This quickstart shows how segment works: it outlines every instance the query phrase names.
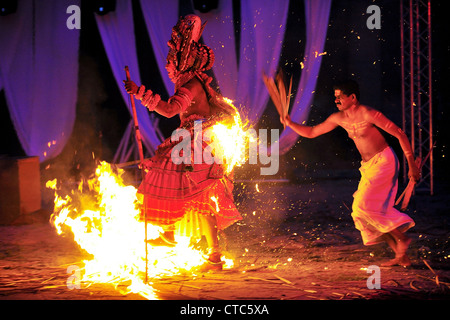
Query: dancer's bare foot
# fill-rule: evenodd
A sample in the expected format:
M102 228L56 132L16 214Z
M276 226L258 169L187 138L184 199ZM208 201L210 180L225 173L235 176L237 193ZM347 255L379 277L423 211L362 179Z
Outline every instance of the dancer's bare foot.
M411 266L411 262L408 256L406 254L404 255L403 256L399 258L399 265L404 266L402 267L407 267Z
M407 267L411 265L411 261L406 254L406 252L411 242L411 239L396 229L390 232L392 233L385 235L385 240L393 250L395 253L395 258L383 263L382 262L382 266L388 267L398 265L402 266Z
M223 265L224 263L221 259L221 253L219 252L212 252L207 258L204 264L200 266L197 270L201 272L214 271L220 271L223 269Z
M396 256L400 256L401 257L406 255L406 252L412 240L411 239L411 238L405 236L404 238L406 239L402 240L398 240L397 243L396 252Z
M396 266L394 265L399 265L399 258L395 258L393 259L392 259L381 264L381 266L385 267Z
M175 240L173 231L167 231L163 233L160 233L160 236L156 239L149 239L145 241L152 246L162 246L175 247L177 243Z
M397 265L405 267L409 267L411 264L411 262L408 256L406 255L404 255L400 257L397 257L381 264L381 266L386 267L395 266Z

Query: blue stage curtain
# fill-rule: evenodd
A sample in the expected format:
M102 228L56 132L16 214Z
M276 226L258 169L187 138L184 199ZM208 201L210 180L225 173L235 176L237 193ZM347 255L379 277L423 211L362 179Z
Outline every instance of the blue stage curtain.
M96 20L107 56L115 79L123 98L132 116L132 111L129 94L124 89L123 81L126 77L124 67L128 65L130 72L131 79L139 86L141 83L137 55L134 30L134 24L132 8L132 2L128 0L117 0L115 11L102 16L96 14ZM162 141L158 132L158 125L157 118L144 107L141 105L140 101L135 101L136 111L144 149L152 156L157 147ZM120 146L126 149L130 143L135 147L136 146L134 138L130 139L129 131L126 131ZM115 162L123 162L128 160L129 152L125 152L119 148L116 152Z
M68 7L72 5L79 5L80 0L47 0L43 6L41 1L29 0L20 0L18 4L17 11L13 14L0 17L0 76L12 122L23 149L28 156L38 156L41 162L54 158L62 151L71 135L74 123L77 98L78 68L79 29L68 29L66 22L70 15L66 12Z
M332 0L305 0L306 36L306 45L304 55L303 67L299 84L295 100L291 108L290 113L291 119L298 123L302 123L307 120L313 99L322 59L321 53L323 53L326 37L328 27L331 4ZM279 150L279 154L283 154L290 150L297 141L299 137L292 129L288 128L281 133L279 144L276 146ZM272 151L276 150L272 146Z

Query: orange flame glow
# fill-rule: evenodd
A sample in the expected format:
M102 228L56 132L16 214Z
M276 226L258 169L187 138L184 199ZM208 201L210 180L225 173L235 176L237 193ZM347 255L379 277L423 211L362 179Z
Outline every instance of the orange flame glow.
M243 123L238 112L229 123L218 123L213 126L211 132L212 136L211 137L214 144L215 157L222 159L228 174L237 166L241 166L246 160L246 139L253 139L244 129ZM224 101L235 109L236 109L229 98L224 98Z
M157 299L157 295L151 286L144 283L145 273L145 235L143 222L139 221L139 206L136 187L124 185L122 177L123 170L114 171L108 163L102 161L97 168L94 177L87 182L88 187L80 183L76 190L72 190L70 195L62 196L57 195L57 179L47 182L47 187L55 190L55 206L51 221L59 234L68 233L73 234L74 240L81 248L91 255L91 259L83 261L84 267L81 282L86 283L111 283L117 287L127 282L127 289L121 293L137 293L148 299ZM153 247L148 244L148 277L154 281L162 276L168 276L188 271L195 272L195 268L204 263L203 253L190 246L190 239L185 237L176 237L177 245L171 248L167 247ZM159 235L159 227L148 224L147 233L147 239L156 239ZM233 263L231 259L224 259L226 268L231 267Z
M154 247L148 244L146 255L144 223L140 219L140 209L141 203L138 198L137 189L133 186L125 185L123 178L124 170L111 167L107 162L100 162L93 178L81 183L67 195L59 195L57 180L47 181L47 188L55 190L54 211L50 220L58 234L72 234L75 242L90 255L90 259L85 259L81 282L86 283L111 283L124 294L137 293L148 299L157 299L157 293L150 283L144 283L145 273L152 282L164 276L169 276L184 272L195 273L197 268L205 262L203 253L191 246L191 238L176 236L176 247ZM245 144L247 136L238 113L230 123L218 123L212 127L213 141L217 141L214 151L225 159L227 173L231 172L235 166L239 166L245 162ZM156 239L162 231L159 227L147 223L147 239ZM222 257L225 269L233 267L233 259ZM231 105L231 101L225 100ZM217 203L216 197L213 201Z

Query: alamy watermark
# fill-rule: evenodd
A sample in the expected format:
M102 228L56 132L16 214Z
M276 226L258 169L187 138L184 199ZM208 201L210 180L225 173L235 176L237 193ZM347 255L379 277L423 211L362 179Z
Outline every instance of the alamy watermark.
M71 5L67 7L66 13L71 15L67 18L66 23L66 25L69 30L77 29L81 29L81 10L79 6L75 5Z
M81 289L81 269L76 265L72 265L67 268L67 274L70 274L66 281L66 285L69 290L77 289Z
M77 29L81 29L81 10L79 6L75 5L71 5L67 7L66 13L71 15L66 19L66 25L69 30ZM381 29L381 8L377 5L371 5L366 9L366 13L371 15L367 19L366 24L367 28L372 30L373 29Z
M371 274L368 278L366 282L367 286L367 288L372 290L375 289L381 289L381 276L380 267L375 265L372 265L367 268L367 273Z
M171 142L178 142L173 148L171 152L171 159L174 164L185 164L189 165L194 164L223 164L227 156L222 154L215 149L215 142L211 143L208 147L203 148L203 142L211 142L211 136L210 129L203 132L202 125L202 120L194 121L194 127L193 134L188 130L181 128L174 131L171 136ZM248 143L245 147L246 153L248 150L248 164L257 164L270 165L267 167L261 167L260 170L261 175L275 175L279 169L279 147L278 143L279 137L279 129L270 129L270 149L268 146L268 129L259 129L258 134L255 129L248 129L245 133L246 139Z
M371 14L368 18L366 22L366 25L368 29L381 29L381 11L379 6L375 5L371 5L367 8L366 12L367 14Z

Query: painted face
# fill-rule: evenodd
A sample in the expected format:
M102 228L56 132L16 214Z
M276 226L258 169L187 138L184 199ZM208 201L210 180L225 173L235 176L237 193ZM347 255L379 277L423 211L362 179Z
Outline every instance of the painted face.
M169 50L167 57L167 62L165 67L168 72L169 78L172 79L174 78L176 71L176 67L177 53L178 53L181 46L182 36L178 31L176 27L175 26L172 30L171 38L167 43Z
M337 89L336 91L335 89L335 102L337 107L340 111L345 110L352 106L354 103L352 96L353 95L348 96L344 94L341 90Z
M176 68L174 60L170 59L168 59L165 67L168 73L168 75L170 79L174 79L177 70L176 69Z

